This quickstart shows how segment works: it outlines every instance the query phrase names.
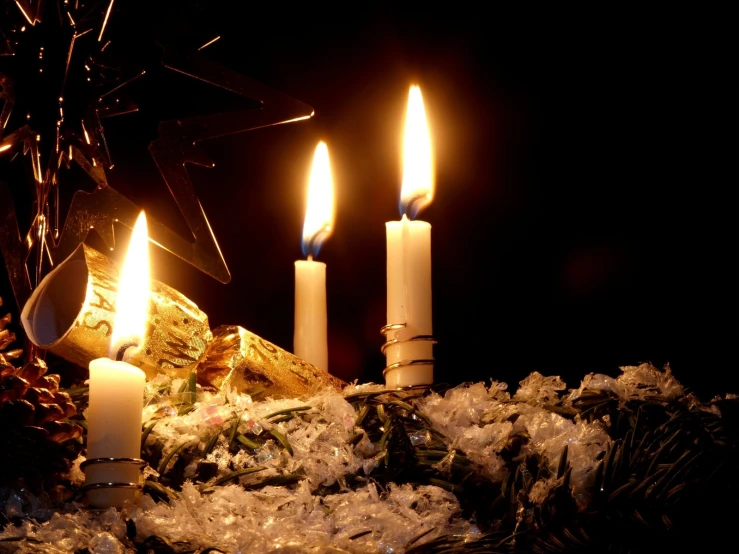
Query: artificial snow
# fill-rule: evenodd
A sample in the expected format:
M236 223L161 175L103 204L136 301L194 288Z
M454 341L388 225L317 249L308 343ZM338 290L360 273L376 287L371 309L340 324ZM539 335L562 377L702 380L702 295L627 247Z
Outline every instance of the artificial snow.
M256 399L229 389L216 393L198 391L188 413L179 414L170 401L191 393L168 393L183 385L160 376L147 384L147 403L144 410L144 426L153 424L146 444L163 443L163 457L186 442L204 447L215 434L221 434L206 460L217 465L217 476L207 483L193 483L197 468L195 463L185 469L186 481L171 503L157 502L146 493L122 509L92 510L79 500L70 500L60 509L51 509L51 498L31 495L25 490L4 491L0 503L6 515L19 523L7 525L0 535L0 552L72 553L85 547L93 554L125 554L134 551L126 538L134 525L137 541L153 535L190 546L192 552L211 547L230 553L322 552L395 553L444 535L477 536L479 529L463 517L455 494L436 486L391 485L382 491L370 479L378 463L378 448L355 423L357 414L346 395L383 391L381 384L350 385L341 393L326 391L308 399ZM646 365L624 368L619 378L590 374L578 388L568 392L561 379L534 373L522 381L513 395L506 384L500 382L464 384L440 394L430 392L416 403L417 410L448 439L449 456L438 465L441 470L458 449L492 481L504 479L506 469L501 453L512 434L525 433L529 438L523 448L542 457L554 475L565 445L568 449L571 493L581 509L586 508L589 481L610 440L603 423L566 418L545 407L551 402L566 406L589 389L608 390L624 401L658 394L670 399L684 391L671 374ZM272 438L255 451L229 449L229 431L236 425L235 432L265 437L272 430L288 438L292 455ZM534 483L527 501L540 504L559 480L549 476ZM300 474L301 480L290 486L267 486L251 491L248 486L269 477ZM234 468L256 470L217 487L208 484L232 472ZM75 484L84 482L80 456L66 477ZM274 413L298 408L300 416L280 422ZM408 437L413 445L423 445L430 439L426 431ZM363 475L364 483L349 485L349 477ZM147 474L157 476L156 468L147 468Z

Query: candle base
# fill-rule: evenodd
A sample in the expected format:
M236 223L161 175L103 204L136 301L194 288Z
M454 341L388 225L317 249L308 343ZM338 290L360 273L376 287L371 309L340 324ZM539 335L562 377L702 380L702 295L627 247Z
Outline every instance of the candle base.
M81 469L85 472L86 480L82 490L86 493L87 499L90 505L97 508L121 507L128 501L133 502L142 486L140 482L140 473L146 464L144 460L136 458L94 458L87 460L81 464Z
M405 324L389 324L381 329L381 334L387 338L381 349L382 353L386 356L387 365L383 372L387 388L400 388L433 384L433 371L434 365L433 346L437 341L430 335L410 335Z
M422 385L429 385L433 384L433 365L422 362L416 363L398 366L399 367L389 367L384 370L384 375L387 389L397 389Z

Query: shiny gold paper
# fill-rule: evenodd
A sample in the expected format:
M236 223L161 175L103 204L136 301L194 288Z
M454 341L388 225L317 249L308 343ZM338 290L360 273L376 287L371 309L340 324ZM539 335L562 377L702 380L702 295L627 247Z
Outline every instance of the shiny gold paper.
M204 358L197 368L198 382L202 385L219 389L229 386L241 392L253 394L260 392L266 397L305 397L326 389L341 390L347 383L318 368L239 326L225 325L214 329L212 342L208 347Z
M82 243L76 251L63 262L42 281L24 307L21 318L26 333L34 344L84 368L95 358L109 357L108 351L115 314L115 304L120 270L111 259ZM176 290L160 282L153 280L148 324L144 343L133 356L125 361L141 368L149 379L161 372L177 378L189 372L192 365L199 361L212 337L207 316L192 302Z
M339 391L346 383L239 326L221 326L211 333L207 316L192 302L176 290L160 282L153 281L148 323L143 345L129 358L133 350L127 351L126 361L141 368L149 379L162 372L175 379L186 377L196 369L198 382L205 387L219 389L228 386L238 391L253 394L260 392L266 397L306 397L328 387ZM42 281L24 307L21 318L26 333L34 344L82 367L87 367L92 359L111 356L108 351L115 314L115 303L119 278L119 269L112 260L87 245L83 244Z

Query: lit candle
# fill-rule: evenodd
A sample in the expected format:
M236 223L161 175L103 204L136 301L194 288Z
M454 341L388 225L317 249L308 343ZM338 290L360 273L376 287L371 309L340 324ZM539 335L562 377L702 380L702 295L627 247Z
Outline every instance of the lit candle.
M95 359L89 363L89 405L86 415L88 424L87 459L121 458L136 460L140 457L145 374L142 370L124 361L143 343L150 295L147 228L145 214L141 212L133 230L121 275L116 303L116 311L108 357ZM94 487L96 483L139 484L140 467L134 463L92 463L85 467L88 500L95 507L121 507L124 502L135 498L136 488Z
M334 214L334 194L327 145L320 141L316 148L308 185L308 198L303 230L302 249L308 259L295 261L294 354L299 357L328 372L326 281L326 264L313 259L318 253L323 242L332 233Z
M419 86L411 86L409 96L403 142L403 175L400 202L401 221L386 222L387 256L387 325L384 330L388 341L383 348L387 364L385 372L386 387L395 388L433 383L432 297L431 292L431 226L427 222L408 219L414 217L432 201L434 182L431 142L421 92Z

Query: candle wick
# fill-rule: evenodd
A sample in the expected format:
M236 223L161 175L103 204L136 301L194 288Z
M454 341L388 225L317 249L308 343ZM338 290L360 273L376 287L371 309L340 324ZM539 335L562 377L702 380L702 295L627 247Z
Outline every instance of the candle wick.
M123 361L123 357L127 349L133 347L138 347L138 344L134 342L129 342L131 343L126 343L121 346L117 352L116 356L115 357L115 361Z
M405 202L401 202L401 215L406 215L410 219L414 219L420 212L423 207L425 207L429 200L429 195L426 193L415 195Z
M325 224L311 236L307 241L304 238L303 245L303 253L308 256L308 260L312 261L313 254L317 255L324 239L328 237L331 231L331 224Z

